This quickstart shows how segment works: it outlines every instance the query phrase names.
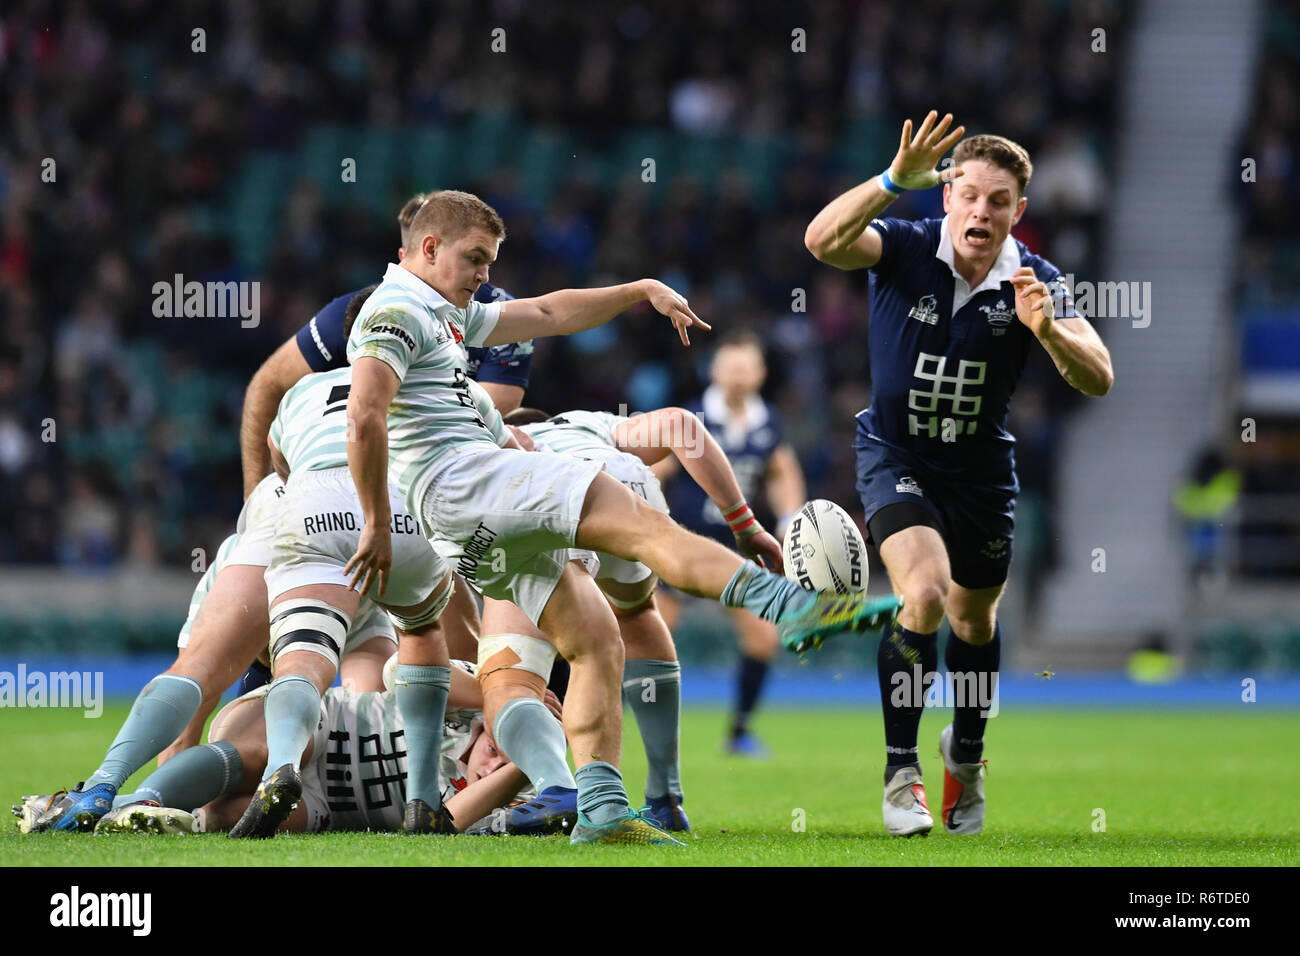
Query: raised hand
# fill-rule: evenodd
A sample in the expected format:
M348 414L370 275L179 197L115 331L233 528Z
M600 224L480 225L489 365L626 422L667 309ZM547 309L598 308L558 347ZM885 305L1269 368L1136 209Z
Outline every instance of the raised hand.
M1015 306L1017 317L1037 338L1042 338L1043 331L1050 326L1054 318L1054 305L1051 294L1045 283L1038 279L1031 267L1023 266L1013 274L1011 281L1015 289Z
M889 177L896 185L906 189L925 189L952 181L964 173L955 164L941 171L935 168L939 160L964 136L964 126L960 126L945 135L954 118L948 113L936 124L937 112L932 110L927 115L913 138L911 119L903 123L899 149L890 166Z

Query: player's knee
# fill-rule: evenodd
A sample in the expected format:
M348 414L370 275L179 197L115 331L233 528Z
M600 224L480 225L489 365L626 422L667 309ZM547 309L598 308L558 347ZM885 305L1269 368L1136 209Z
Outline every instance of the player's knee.
M908 581L902 589L904 610L912 621L919 621L922 632L926 633L938 629L945 613L946 593L945 582L935 577L916 577Z
M347 615L320 600L308 598L292 598L275 606L271 612L270 645L273 662L293 652L312 652L326 658L337 668L351 621Z
M959 616L949 615L949 621L954 634L960 639L975 646L986 644L992 640L996 626L994 614L975 614L965 613Z

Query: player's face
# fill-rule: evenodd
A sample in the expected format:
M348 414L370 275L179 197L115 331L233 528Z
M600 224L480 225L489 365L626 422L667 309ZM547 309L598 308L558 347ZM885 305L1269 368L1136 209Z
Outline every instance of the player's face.
M1011 172L981 160L970 160L962 164L964 175L944 188L944 210L948 214L950 235L957 255L970 262L991 264L997 257L1005 240L1024 211L1026 200L1020 196L1018 182Z
M423 276L443 297L459 308L467 307L479 285L488 281L490 265L497 259L500 240L483 229L472 229L456 239L446 243L428 235L424 238L422 248L425 272Z
M730 397L743 397L756 393L762 386L766 376L766 370L762 355L757 348L748 345L722 347L717 352L711 367L711 379Z
M486 733L481 733L472 748L467 763L467 782L471 783L488 775L508 763L509 759L497 748L493 739Z

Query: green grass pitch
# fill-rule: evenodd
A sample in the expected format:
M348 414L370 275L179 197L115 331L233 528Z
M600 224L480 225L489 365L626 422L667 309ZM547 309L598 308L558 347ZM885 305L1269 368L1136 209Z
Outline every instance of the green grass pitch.
M978 837L954 838L936 830L928 839L892 840L883 831L880 814L883 739L878 709L857 711L769 709L760 716L755 729L773 750L773 760L754 763L720 755L719 745L725 715L718 709L689 709L683 720L683 772L688 808L696 833L687 848L569 847L566 838L421 838L369 833L284 836L263 843L233 842L218 834L163 838L144 835L19 834L8 826L0 840L0 864L41 866L492 865L672 865L727 866L807 865L1294 866L1300 863L1299 764L1294 741L1294 712L1004 711L989 727L988 823ZM94 768L127 708L111 705L97 721L68 710L0 710L0 737L4 742L0 787L6 805L23 795L71 785ZM929 801L937 819L943 781L936 741L949 712L927 712L920 734ZM633 720L628 718L624 768L630 789L638 798L645 768Z

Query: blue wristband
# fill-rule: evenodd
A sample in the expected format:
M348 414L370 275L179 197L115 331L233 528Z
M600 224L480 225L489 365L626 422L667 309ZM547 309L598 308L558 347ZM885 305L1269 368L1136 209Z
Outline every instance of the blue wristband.
M881 183L881 188L890 195L896 197L900 197L904 188L894 183L889 176L889 168L886 168L879 176Z

